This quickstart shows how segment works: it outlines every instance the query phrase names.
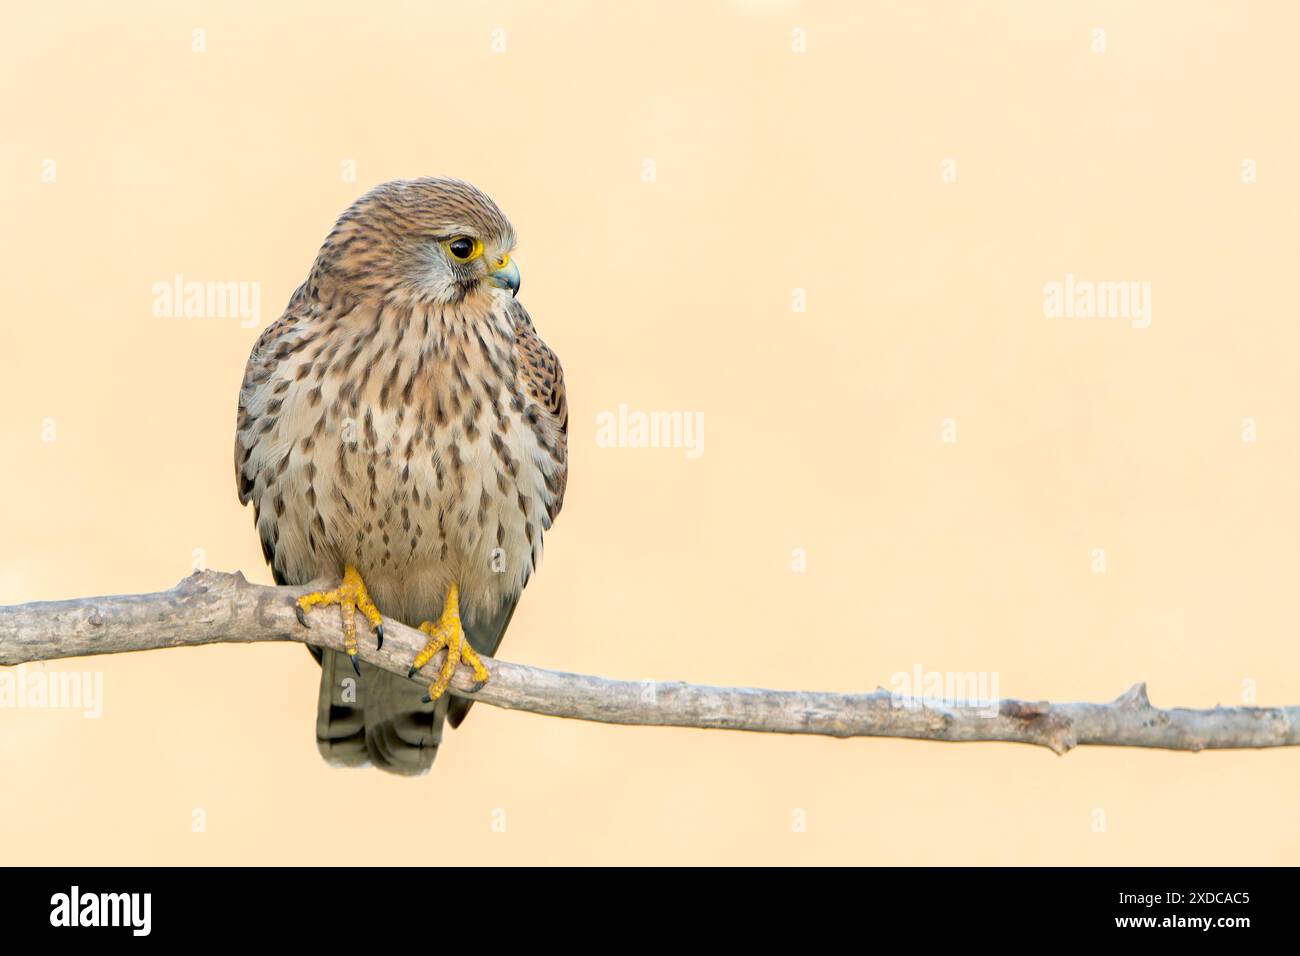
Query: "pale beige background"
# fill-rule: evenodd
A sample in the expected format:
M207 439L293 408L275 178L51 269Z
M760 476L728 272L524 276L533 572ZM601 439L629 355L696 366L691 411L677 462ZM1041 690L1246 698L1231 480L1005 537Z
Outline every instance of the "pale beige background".
M870 689L911 668L997 671L1005 696L1106 700L1145 678L1157 705L1239 704L1250 680L1263 704L1300 703L1297 638L1300 433L1295 265L1300 248L1300 69L1292 49L1300 19L1291 3L679 3L310 4L43 4L12 10L0 44L3 336L0 603L168 588L202 560L268 582L250 514L235 502L231 449L236 391L256 332L233 319L154 319L151 285L172 278L261 282L264 325L278 315L339 212L375 182L429 173L467 177L494 195L518 228L524 302L566 366L572 415L569 497L503 649L509 660L610 676L845 690ZM600 726L478 708L419 782L326 768L312 743L318 669L300 647L267 645L168 651L50 665L104 672L105 716L0 710L0 860L25 863L448 862L1300 863L1300 751L1175 754L1086 748L1064 758L1021 746L792 738ZM1066 275L1153 282L1153 324L1044 318L1041 287ZM596 447L596 414L619 405L705 413L705 455ZM807 313L791 312L792 288L807 289ZM807 549L807 573L791 573L792 549ZM956 421L958 442L940 442L942 419ZM940 180L943 159L957 160L957 183ZM793 29L806 29L807 53L791 52ZM1258 161L1258 183L1241 182L1246 158ZM1107 573L1089 568L1096 547L1107 549ZM206 30L207 52L190 51L194 27Z

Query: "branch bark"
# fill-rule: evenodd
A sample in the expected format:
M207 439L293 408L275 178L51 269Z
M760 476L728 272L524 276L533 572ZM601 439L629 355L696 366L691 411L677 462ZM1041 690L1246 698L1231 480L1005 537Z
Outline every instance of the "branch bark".
M858 694L701 686L681 682L617 681L484 659L493 677L478 693L470 693L472 678L461 668L452 683L452 693L495 706L554 716L617 724L671 726L849 737L893 737L949 741L1002 741L1041 745L1061 754L1078 745L1130 746L1179 750L1280 747L1300 745L1300 707L1240 707L1203 710L1153 708L1141 683L1110 703L1050 703L1006 699L985 705L954 706L896 695L884 689ZM298 624L293 602L310 588L251 585L242 575L205 571L190 576L168 592L98 597L0 607L0 665L201 644L294 641L342 650L343 640L338 614L314 613L309 630ZM361 640L361 659L402 676L425 639L422 633L386 618L384 647L376 651L373 640ZM440 653L424 668L422 683L430 683L444 655Z

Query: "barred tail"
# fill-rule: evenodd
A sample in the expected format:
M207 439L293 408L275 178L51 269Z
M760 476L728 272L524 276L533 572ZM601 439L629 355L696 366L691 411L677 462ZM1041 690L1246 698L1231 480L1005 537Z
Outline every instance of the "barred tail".
M324 759L333 766L360 767L372 764L385 771L406 776L419 776L429 771L440 743L450 695L428 705L421 702L426 690L420 684L362 662L359 677L346 654L327 650L321 652L322 673L318 702L317 745Z

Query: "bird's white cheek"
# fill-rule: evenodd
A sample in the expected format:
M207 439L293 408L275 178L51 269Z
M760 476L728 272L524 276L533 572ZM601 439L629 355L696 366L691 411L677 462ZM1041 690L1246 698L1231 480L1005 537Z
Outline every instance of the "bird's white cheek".
M450 302L458 298L456 276L450 265L443 256L435 252L429 252L417 257L408 271L408 279L422 298L435 300L441 302Z

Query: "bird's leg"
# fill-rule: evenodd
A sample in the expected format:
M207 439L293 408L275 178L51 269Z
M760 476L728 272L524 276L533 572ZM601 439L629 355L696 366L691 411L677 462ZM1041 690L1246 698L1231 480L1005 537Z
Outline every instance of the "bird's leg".
M453 581L449 587L442 614L437 622L427 621L421 624L419 630L429 635L429 640L424 648L417 656L408 673L408 677L412 677L439 651L446 647L447 653L436 681L422 700L426 703L435 701L444 694L448 687L458 664L462 662L472 668L477 685L474 690L480 689L489 679L489 673L465 636L460 617L458 585Z
M344 631L344 648L349 657L356 672L360 676L355 618L355 612L359 609L375 630L378 648L382 647L384 635L382 617L369 595L365 584L359 572L348 564L339 587L333 590L310 593L298 598L295 609L300 623L305 627L309 627L306 617L307 612L318 606L340 605Z

